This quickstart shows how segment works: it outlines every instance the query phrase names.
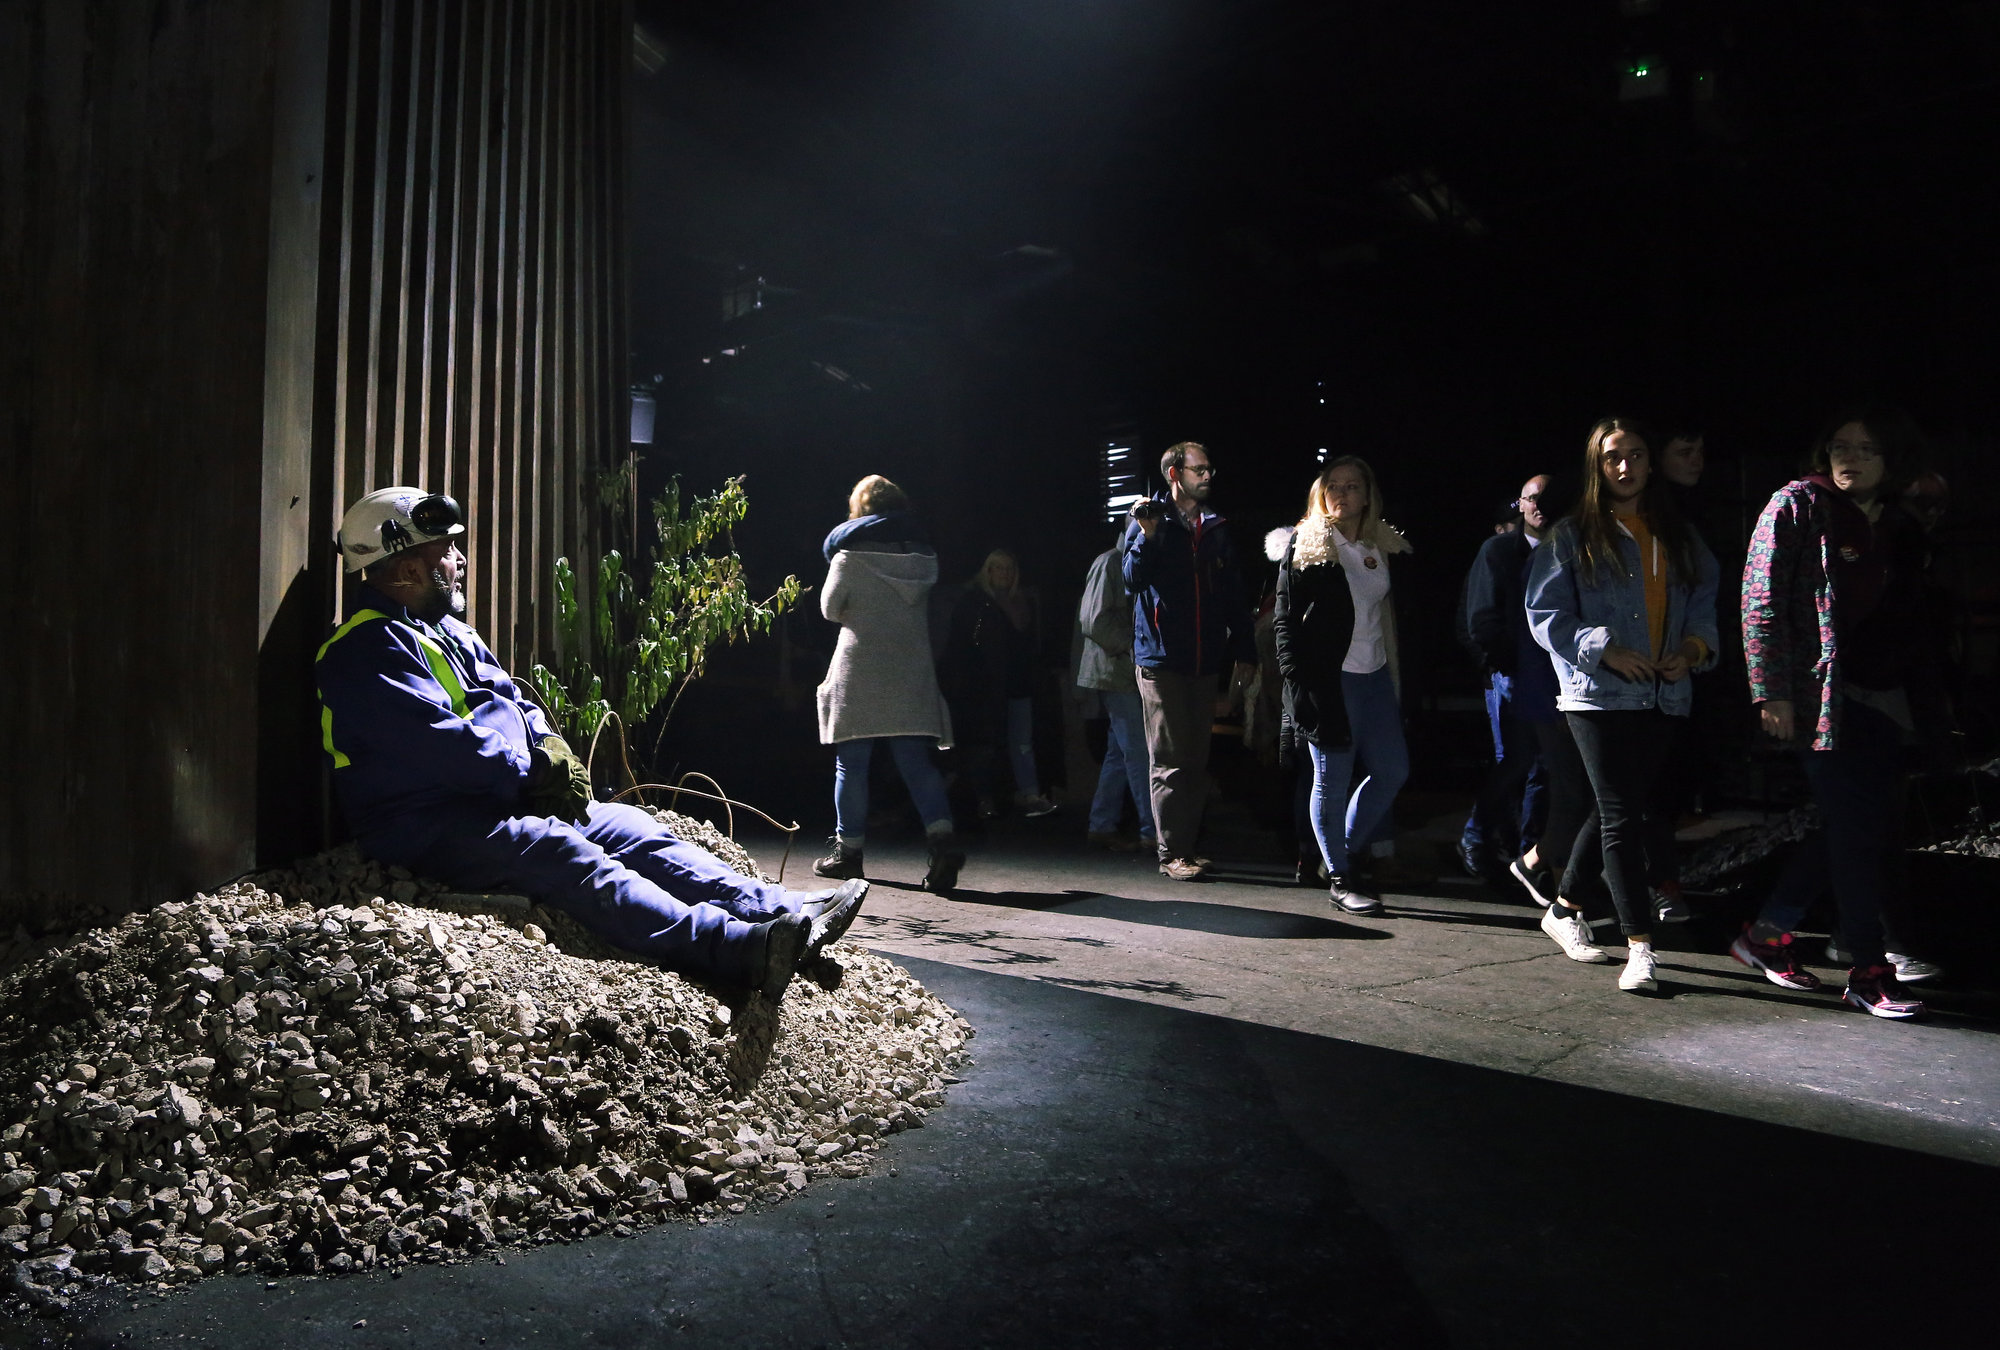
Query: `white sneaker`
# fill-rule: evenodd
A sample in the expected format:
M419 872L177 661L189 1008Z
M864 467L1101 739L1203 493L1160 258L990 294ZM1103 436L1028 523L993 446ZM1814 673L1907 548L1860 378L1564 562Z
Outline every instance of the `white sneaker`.
M1618 979L1618 984L1622 991L1649 992L1657 990L1658 985L1655 977L1656 957L1651 943L1628 944L1626 964Z
M1942 967L1929 961L1899 953L1885 952L1885 958L1896 970L1898 980L1904 983L1912 983L1935 978L1943 974Z
M1585 963L1603 963L1609 959L1607 953L1592 942L1590 930L1578 911L1569 911L1570 917L1559 918L1556 907L1552 905L1543 913L1540 923L1541 930L1558 944L1572 960Z

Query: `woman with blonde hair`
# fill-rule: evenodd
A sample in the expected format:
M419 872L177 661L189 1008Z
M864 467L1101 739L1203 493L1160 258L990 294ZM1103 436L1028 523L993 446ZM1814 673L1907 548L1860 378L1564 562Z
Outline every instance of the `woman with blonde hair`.
M849 519L831 532L822 547L830 567L821 598L822 614L842 626L827 676L817 692L821 742L836 746L836 832L831 853L813 863L816 874L841 879L863 875L869 768L877 741L888 746L924 823L929 853L923 889L941 893L953 888L965 857L957 846L944 783L929 751L951 744L951 717L938 687L930 657L927 600L939 573L935 551L910 514L907 495L885 476L869 475L856 484L849 498Z
M961 741L969 749L969 772L977 780L982 812L993 815L992 801L1005 792L1010 771L1015 806L1027 817L1047 816L1057 808L1041 791L1034 753L1032 706L1040 635L1039 610L1035 593L1021 586L1018 560L1005 549L991 550L953 610L946 662L955 720ZM1000 766L1004 747L1006 770Z
M1382 518L1380 493L1371 467L1358 456L1342 456L1327 464L1309 491L1306 510L1286 549L1279 575L1274 624L1287 734L1306 743L1314 769L1310 816L1330 880L1330 899L1346 913L1378 913L1382 901L1359 875L1363 850L1382 860L1377 872L1388 873L1393 850L1391 806L1409 771L1398 693L1399 676L1389 557L1411 551L1408 541ZM1358 762L1364 777L1348 792Z

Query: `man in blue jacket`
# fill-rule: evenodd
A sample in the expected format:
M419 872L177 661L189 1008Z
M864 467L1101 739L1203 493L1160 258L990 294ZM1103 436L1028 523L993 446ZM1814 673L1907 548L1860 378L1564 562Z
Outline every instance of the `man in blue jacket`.
M858 878L833 891L804 896L730 871L705 851L679 841L643 809L594 801L587 769L521 691L473 629L464 623L462 516L455 500L408 486L370 492L349 510L340 529L340 549L348 574L363 573L358 609L320 648L315 669L322 706L322 732L340 802L365 854L465 889L524 893L568 914L611 943L684 973L757 989L773 1002L781 998L794 972L850 926L868 887Z
M1172 446L1162 455L1161 472L1168 490L1134 506L1122 546L1122 572L1133 601L1135 663L1151 766L1150 785L1161 873L1177 880L1197 880L1207 869L1195 850L1208 788L1207 766L1219 675L1231 663L1235 688L1245 687L1254 673L1256 656L1252 622L1223 518L1206 508L1216 473L1204 446L1190 440Z

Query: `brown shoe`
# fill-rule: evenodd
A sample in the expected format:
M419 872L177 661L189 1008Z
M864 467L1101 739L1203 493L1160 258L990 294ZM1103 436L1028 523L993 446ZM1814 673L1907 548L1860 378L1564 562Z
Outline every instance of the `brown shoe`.
M1195 881L1204 877L1206 871L1197 861L1185 859L1168 859L1160 863L1159 870L1161 874L1177 881Z

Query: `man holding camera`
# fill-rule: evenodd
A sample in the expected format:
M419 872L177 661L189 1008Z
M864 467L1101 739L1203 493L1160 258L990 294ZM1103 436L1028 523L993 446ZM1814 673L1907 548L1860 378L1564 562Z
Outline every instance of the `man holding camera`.
M1203 445L1188 440L1169 447L1160 460L1167 491L1134 504L1122 547L1122 572L1133 601L1135 662L1151 765L1150 786L1161 873L1177 880L1193 881L1205 874L1207 863L1195 853L1208 786L1207 765L1220 674L1229 663L1235 688L1245 687L1254 673L1256 656L1252 623L1224 519L1206 508L1216 472Z

